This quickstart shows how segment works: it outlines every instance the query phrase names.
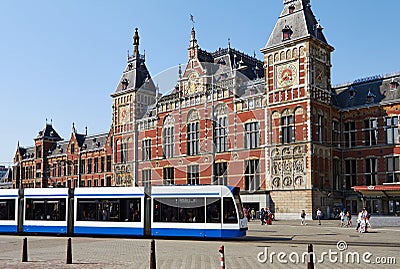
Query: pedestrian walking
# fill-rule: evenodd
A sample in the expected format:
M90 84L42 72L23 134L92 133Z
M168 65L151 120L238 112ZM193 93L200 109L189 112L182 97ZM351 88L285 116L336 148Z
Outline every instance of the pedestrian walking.
M321 225L322 213L322 212L319 207L316 212L316 217L318 220L318 225Z
M307 214L306 214L305 210L302 210L301 215L301 225L307 225L305 221L305 219Z

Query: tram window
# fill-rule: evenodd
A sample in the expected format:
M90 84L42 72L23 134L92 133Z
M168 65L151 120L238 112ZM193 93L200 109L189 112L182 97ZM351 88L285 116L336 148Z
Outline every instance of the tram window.
M238 223L237 216L237 214L234 202L232 198L230 197L224 197L223 200L223 210L224 214L223 223Z
M15 200L13 199L8 199L4 200L0 200L0 220L15 220Z
M56 221L66 221L66 199L64 198L62 199L26 199L26 209L25 216L26 220L33 220Z
M221 199L219 198L207 198L206 201L207 201L206 206L207 204L207 223L221 223Z
M154 200L154 205L153 218L154 222L168 222L191 223L204 223L205 219L204 198L186 197L188 198L162 198Z
M77 212L77 221L99 221L122 222L140 222L140 199L78 199Z

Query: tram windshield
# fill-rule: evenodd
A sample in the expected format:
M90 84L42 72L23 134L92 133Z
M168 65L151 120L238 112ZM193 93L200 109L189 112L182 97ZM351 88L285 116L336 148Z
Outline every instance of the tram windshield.
M0 220L15 220L15 200L13 199L8 199L4 200L0 200Z
M240 191L240 189L236 187L235 187L233 192L234 196L235 204L236 204L239 215L239 218L242 219L244 218L244 216L242 204L241 198L239 193Z
M66 221L66 201L65 197L60 199L26 199L26 207L25 216L26 220L33 220L54 221Z

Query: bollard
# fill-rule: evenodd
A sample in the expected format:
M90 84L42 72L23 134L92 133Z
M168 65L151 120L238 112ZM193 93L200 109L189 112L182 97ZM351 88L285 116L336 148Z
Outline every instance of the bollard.
M156 269L156 263L155 246L155 241L153 238L151 241L150 259L150 269Z
M22 262L28 262L27 244L27 238L24 238L23 241L22 259Z
M67 245L67 257L66 264L72 264L72 251L71 238L68 238Z
M312 244L308 244L308 269L314 269L314 259L313 246Z
M219 248L220 257L221 269L225 269L225 265L224 252L224 245L221 245Z

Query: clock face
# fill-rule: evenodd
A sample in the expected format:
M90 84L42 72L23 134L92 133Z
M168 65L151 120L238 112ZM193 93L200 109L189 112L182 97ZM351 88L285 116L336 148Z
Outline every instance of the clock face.
M124 124L128 122L129 120L129 107L127 106L121 106L119 109L119 122L120 124Z
M315 81L317 85L317 86L324 87L326 86L325 71L323 67L324 66L317 64L315 70Z
M200 87L199 86L198 78L199 76L198 74L194 72L195 73L191 73L188 78L187 90L188 94L192 94L196 92Z
M276 81L277 79L277 87L286 87L291 86L296 83L297 75L297 70L294 64L285 64L287 65L282 65L278 67L277 68Z

